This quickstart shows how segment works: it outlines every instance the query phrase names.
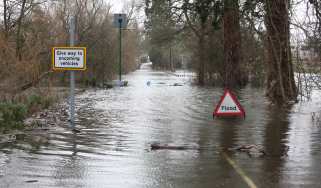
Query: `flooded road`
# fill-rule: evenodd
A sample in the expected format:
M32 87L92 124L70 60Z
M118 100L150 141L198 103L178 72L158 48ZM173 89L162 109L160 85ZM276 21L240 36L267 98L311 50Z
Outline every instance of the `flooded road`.
M130 82L128 87L105 90L90 90L76 97L77 111L77 128L81 129L81 133L75 135L62 125L47 132L36 132L16 137L17 141L0 146L0 187L67 187L158 188L173 188L254 187L321 187L321 126L312 122L311 113L320 111L321 103L320 94L314 92L312 101L303 102L285 111L268 105L262 89L246 88L238 92L239 99L246 111L246 119L212 119L212 112L223 91L219 88L203 88L189 84L191 76L179 71L179 76L150 70L149 65L143 65L142 69L124 77ZM246 153L232 150L240 145L255 144L262 146L267 155L263 157L250 156ZM168 144L192 148L187 150L165 150L149 151L152 143ZM176 83L183 86L172 86ZM150 85L145 84L150 80Z

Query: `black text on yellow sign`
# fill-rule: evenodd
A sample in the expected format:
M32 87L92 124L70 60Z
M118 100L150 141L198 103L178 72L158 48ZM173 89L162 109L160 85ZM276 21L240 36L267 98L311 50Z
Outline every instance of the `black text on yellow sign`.
M86 70L86 47L53 47L52 50L52 62L53 70L75 70L82 71Z

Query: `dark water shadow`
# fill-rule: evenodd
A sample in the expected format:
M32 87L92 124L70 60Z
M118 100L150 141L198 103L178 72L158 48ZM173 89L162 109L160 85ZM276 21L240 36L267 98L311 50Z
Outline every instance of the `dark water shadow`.
M267 187L279 185L282 177L282 169L286 161L289 149L288 142L288 136L290 129L289 127L290 123L289 119L291 106L286 109L283 109L276 106L269 106L267 118L268 120L265 126L263 138L263 145L266 155L264 158L261 172L263 173L260 182Z

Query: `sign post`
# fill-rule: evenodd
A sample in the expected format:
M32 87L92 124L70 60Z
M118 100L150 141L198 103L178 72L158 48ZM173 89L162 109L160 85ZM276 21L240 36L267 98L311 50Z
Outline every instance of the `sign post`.
M122 67L121 63L122 65L122 30L120 26L122 22L122 19L119 19L119 81L121 82Z
M122 66L122 29L125 29L127 26L127 19L126 14L114 14L114 23L113 21L114 27L115 27L119 29L119 80L121 86L121 82Z
M70 122L70 126L73 131L77 131L75 128L75 120L74 122L75 116L75 71L84 70L86 70L86 48L84 47L74 47L75 43L75 19L73 16L70 20L69 26L70 28L69 32L70 36L70 46L68 47L53 47L52 50L52 60L53 70L68 70L70 73L70 94L69 98L70 112L70 117L69 115Z
M75 130L74 118L75 110L75 99L74 95L75 85L75 77L74 72L72 69L70 72L70 125L73 131L74 130ZM75 18L72 16L70 20L70 46L73 47L75 42L75 34L74 36L75 30Z

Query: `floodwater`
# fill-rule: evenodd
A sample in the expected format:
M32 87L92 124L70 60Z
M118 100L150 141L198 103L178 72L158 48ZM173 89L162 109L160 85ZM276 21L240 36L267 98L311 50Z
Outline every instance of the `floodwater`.
M281 110L268 104L261 89L246 88L236 93L246 111L246 118L226 119L213 119L212 112L222 93L222 89L197 87L190 84L191 73L178 72L179 77L172 74L150 70L149 65L143 65L141 69L125 77L129 82L129 86L107 90L90 90L76 97L77 109L77 126L82 132L75 135L64 126L55 127L47 132L36 132L18 136L15 142L0 146L0 187L91 187L130 188L172 188L257 187L321 187L321 126L317 121L321 106L320 94L314 92L310 101L300 103L287 110ZM232 149L246 144L256 144L262 147L268 155L262 157L249 155L245 152L240 152ZM187 146L189 150L149 150L152 143L167 144L177 146ZM316 115L313 123L311 115L314 111ZM184 86L173 86L176 82Z

